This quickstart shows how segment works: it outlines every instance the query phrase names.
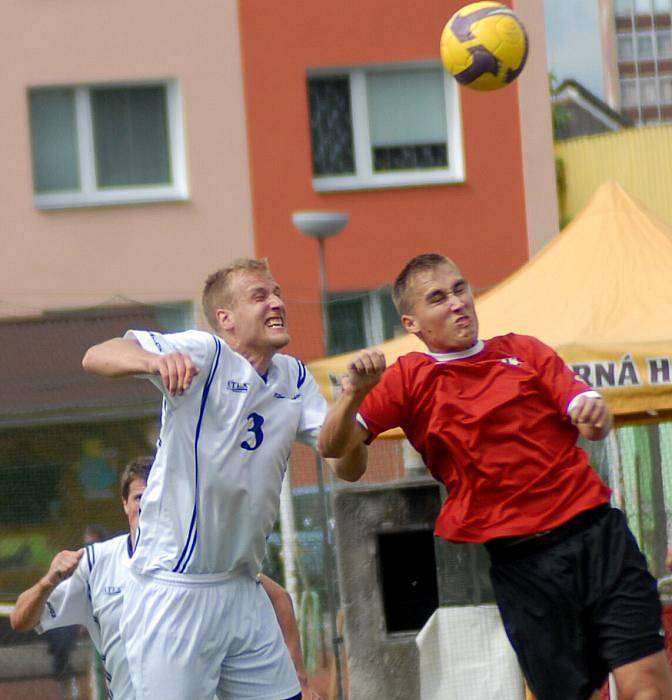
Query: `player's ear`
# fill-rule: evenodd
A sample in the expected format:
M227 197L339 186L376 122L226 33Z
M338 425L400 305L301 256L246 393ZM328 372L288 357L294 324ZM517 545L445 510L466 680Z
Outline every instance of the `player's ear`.
M126 515L128 515L128 502L122 496L122 506Z
M419 327L416 322L414 316L407 314L401 314L401 321L404 328L408 333L416 333L420 331Z
M233 316L232 312L228 309L221 308L216 310L215 314L218 324L219 328L225 331L230 331L233 327Z

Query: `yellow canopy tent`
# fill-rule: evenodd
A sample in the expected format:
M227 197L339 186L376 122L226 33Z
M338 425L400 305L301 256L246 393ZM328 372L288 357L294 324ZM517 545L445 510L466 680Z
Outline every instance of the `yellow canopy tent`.
M655 217L636 202L615 182L607 182L598 189L587 206L564 231L519 270L476 300L480 324L480 337L485 338L511 331L535 336L550 345L582 376L605 395L619 423L642 422L672 411L672 227ZM332 397L349 360L355 352L314 361L309 367L328 398ZM380 346L391 364L399 355L425 347L413 335L389 341Z

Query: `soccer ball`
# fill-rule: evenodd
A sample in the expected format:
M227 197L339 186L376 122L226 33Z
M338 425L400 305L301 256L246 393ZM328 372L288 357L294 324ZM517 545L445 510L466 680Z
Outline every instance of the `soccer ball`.
M494 90L505 86L515 80L522 71L528 55L528 38L522 23L510 8L498 2L484 1L472 3L463 7L452 16L444 27L441 37L440 48L443 65L461 84L480 91Z

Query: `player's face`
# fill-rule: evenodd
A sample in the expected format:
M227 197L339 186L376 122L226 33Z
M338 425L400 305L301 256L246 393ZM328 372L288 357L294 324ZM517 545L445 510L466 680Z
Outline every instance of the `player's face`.
M235 349L239 351L264 351L281 349L290 342L287 324L286 309L278 284L270 275L264 273L248 272L241 272L231 281L231 289L235 303L232 309L227 311L228 331L235 340Z
M129 487L128 498L122 501L124 510L127 516L131 533L134 539L137 530L140 511L140 503L142 495L146 488L146 482L142 479L137 478L132 480Z
M475 311L473 298L470 287L458 269L447 263L433 269L419 272L414 275L411 287L411 308L408 314L402 315L402 321L406 330L419 336L427 346L430 351L440 353L461 351L472 347L478 338L478 322Z

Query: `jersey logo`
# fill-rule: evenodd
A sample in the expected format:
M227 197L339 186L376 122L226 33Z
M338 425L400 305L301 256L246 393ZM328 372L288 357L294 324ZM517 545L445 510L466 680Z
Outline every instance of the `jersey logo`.
M237 382L233 380L227 380L227 390L237 393L242 393L247 392L249 388L249 384L245 383Z
M104 593L110 595L115 595L121 593L121 589L122 590L120 586L105 586L103 589Z
M285 399L296 400L300 397L300 393L297 393L291 396L282 393L276 392L274 394L274 398L279 399Z
M46 606L48 610L51 617L54 618L56 617L56 612L52 604L48 601L47 600L46 605Z
M508 357L506 358L502 358L500 361L501 363L506 364L513 366L518 366L522 365L522 361L517 358L513 357Z

